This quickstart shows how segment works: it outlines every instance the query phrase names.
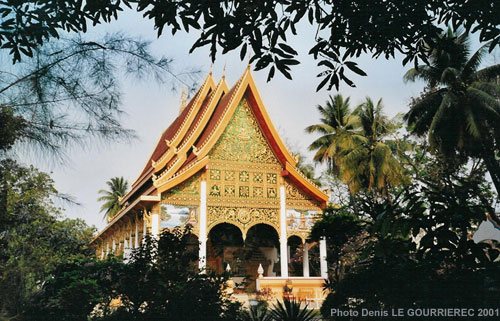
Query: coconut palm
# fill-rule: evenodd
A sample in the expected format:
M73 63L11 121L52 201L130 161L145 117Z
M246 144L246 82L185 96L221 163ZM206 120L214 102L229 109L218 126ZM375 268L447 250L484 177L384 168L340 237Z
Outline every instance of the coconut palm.
M498 157L500 146L500 87L499 83L500 71L500 64L478 69L487 52L487 44L471 55L468 35L463 33L457 36L451 28L447 32L428 44L430 54L429 65L419 66L408 71L403 78L407 81L423 80L428 83L429 89L423 96L413 102L410 109L405 118L411 127L413 133L420 135L427 134L429 143L432 149L441 153L446 157L450 158L460 156L474 157L483 159L497 191L500 192L500 163Z
M340 177L342 181L348 185L351 193L355 193L361 190L389 197L389 187L399 185L406 181L402 166L393 151L397 142L388 138L399 128L396 122L388 119L383 113L383 107L381 98L376 104L368 97L365 102L357 107L353 114L358 117L361 133L355 136L354 141L351 148L347 148L342 152L341 157L338 161L340 168Z
M104 217L109 221L121 210L121 206L119 200L122 197L127 193L128 189L128 182L122 177L115 177L106 182L108 186L109 190L100 189L97 193L103 195L96 199L100 202L104 202L101 207L100 212L104 212Z
M297 162L296 167L303 173L305 177L315 184L320 187L322 186L321 178L316 176L314 165L307 163L305 157L301 154L299 153L294 155Z
M319 124L311 125L306 128L306 132L311 133L318 133L322 135L309 146L309 150L316 151L313 161L326 163L331 171L335 174L339 174L339 167L337 161L342 151L353 146L355 136L359 133L355 130L358 126L357 122L358 118L352 115L350 109L350 101L349 97L345 99L339 94L332 97L331 95L324 106L318 105L317 108L321 116Z

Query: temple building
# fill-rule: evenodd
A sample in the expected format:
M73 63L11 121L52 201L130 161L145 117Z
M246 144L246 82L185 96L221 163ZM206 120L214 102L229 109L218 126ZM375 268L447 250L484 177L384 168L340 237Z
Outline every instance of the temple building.
M248 67L235 85L229 88L224 77L216 83L210 73L189 102L181 103L179 115L163 133L141 173L126 196L121 199L123 208L93 240L98 256L104 258L110 253L122 254L126 260L131 248L139 246L142 238L147 232L157 237L162 230L190 224L199 250L198 266L201 271L208 269L219 273L230 267L236 284L241 284L242 292L270 292L278 298L286 288L299 298L318 302L323 296L322 285L327 276L326 241L308 242L307 238L311 227L327 205L328 195L301 173L292 154L288 151L268 116Z

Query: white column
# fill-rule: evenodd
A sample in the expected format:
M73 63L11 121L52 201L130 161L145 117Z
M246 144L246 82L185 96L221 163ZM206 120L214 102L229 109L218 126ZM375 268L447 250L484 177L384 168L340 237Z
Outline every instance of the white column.
M143 222L143 239L146 236L147 232L147 224L146 213L144 213Z
M105 256L104 253L105 255L104 249L102 246L101 251L101 259L104 259L105 257Z
M109 244L110 243L106 242L106 247L105 258L107 258L109 254Z
M280 245L280 256L281 268L281 277L288 277L288 258L287 251L288 253L287 244L287 230L286 211L285 188L284 186L280 186Z
M306 241L303 246L304 246L303 253L303 275L304 277L308 277L310 276L309 267L309 260L308 249L308 245Z
M320 265L321 277L324 278L328 278L327 258L327 254L326 241L325 237L322 237L319 243L320 251Z
M201 184L200 193L200 201L199 224L199 243L200 241L199 250L199 268L203 273L206 268L206 260L207 252L206 248L207 238L207 202L206 181L202 179Z
M124 263L126 263L128 261L129 251L128 241L125 237L124 242L123 259Z
M112 245L112 254L115 254L116 248L116 243L114 239L113 238Z
M137 230L139 230L137 222L136 221L135 228L135 241L134 248L138 248L139 246L139 233L138 235L139 231Z
M156 239L160 238L159 237L159 230L160 232L159 223L159 214L157 213L152 213L151 216L151 221L152 237Z

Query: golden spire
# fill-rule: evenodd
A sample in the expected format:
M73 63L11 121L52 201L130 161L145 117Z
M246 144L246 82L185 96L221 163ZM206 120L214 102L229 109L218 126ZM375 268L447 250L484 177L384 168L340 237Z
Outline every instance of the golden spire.
M247 69L250 69L251 67L250 60L251 58L250 51L248 52L247 65Z
M213 63L210 64L209 75L212 75L213 69Z
M222 78L225 78L226 66L227 62L225 62L222 74Z

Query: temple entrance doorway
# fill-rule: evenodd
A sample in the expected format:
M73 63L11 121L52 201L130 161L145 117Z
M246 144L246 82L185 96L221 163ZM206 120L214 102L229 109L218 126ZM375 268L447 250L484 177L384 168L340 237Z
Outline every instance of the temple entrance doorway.
M295 235L288 238L287 245L289 253L288 258L288 270L289 276L303 276L303 259L304 249L303 251L304 246L301 238Z
M233 275L245 275L246 271L245 272L243 261L245 256L243 246L244 244L242 234L237 226L227 223L222 223L213 227L208 234L207 249L207 268L211 271L220 274L224 272L229 264Z
M251 291L255 289L255 280L258 276L259 265L262 265L263 271L263 276L279 276L279 238L278 234L274 228L265 224L257 224L249 229L244 240L240 229L234 225L227 223L222 223L213 227L208 234L207 247L207 268L211 271L215 272L219 274L227 270L229 265L231 275L239 289L243 289L246 291Z
M262 273L264 277L274 277L280 275L279 250L279 236L276 230L268 224L258 224L248 229L245 245L248 251L247 268L249 273L247 274L248 286L248 290L255 291L255 281L258 276L259 267L262 266Z

